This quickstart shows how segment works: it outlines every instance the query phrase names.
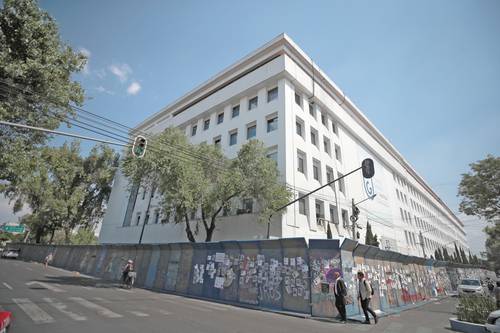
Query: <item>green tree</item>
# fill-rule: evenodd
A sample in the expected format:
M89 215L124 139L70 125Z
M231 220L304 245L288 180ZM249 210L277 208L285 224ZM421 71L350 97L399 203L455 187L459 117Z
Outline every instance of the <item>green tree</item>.
M462 179L459 185L458 195L462 198L460 205L460 211L468 215L474 215L484 219L491 225L483 229L488 237L486 241L486 250L487 258L493 269L500 270L500 172L500 157L496 157L489 155L484 159L470 164L471 172L462 175Z
M0 11L0 120L32 125L55 129L66 116L72 114L71 104L82 105L85 93L79 83L71 79L71 74L80 71L86 63L86 57L81 53L77 52L61 41L56 23L49 14L41 10L35 0L5 0ZM9 149L0 149L0 180L11 181L19 175L13 165L20 154L25 154L37 146L46 142L47 135L39 132L0 126L0 147L9 147Z
M30 155L30 163L26 165L27 157L21 155L16 164L19 176L0 188L11 200L16 200L15 209L26 203L32 211L28 224L34 235L36 242L40 242L43 236L50 234L51 243L56 230L63 229L65 236L65 242L70 243L71 232L78 226L91 227L102 217L105 207L105 203L109 197L113 176L118 164L118 156L110 148L103 146L94 147L87 157L80 157L80 146L78 142L74 142L58 147L45 147L34 150Z
M332 239L332 233L331 229L330 224L331 223L327 222L327 239Z
M93 229L91 228L79 228L77 232L76 233L71 235L70 242L71 244L76 245L93 245L97 244L97 237L96 237Z
M446 247L444 247L442 251L443 253L443 257L444 261L448 261L448 262L452 261L452 257L450 256Z
M486 253L488 260L495 270L500 270L500 220L496 220L492 226L486 226L485 231L488 237L487 237L485 245L486 249ZM479 261L479 259L475 258Z
M373 234L371 225L368 221L366 227L365 243L366 245L370 245L374 246L379 247L379 245L378 236L375 234Z
M266 222L278 208L286 204L291 198L291 194L281 182L275 162L267 157L265 148L260 141L252 140L242 146L236 158L229 160L218 147L206 144L191 145L183 133L177 128L169 128L160 134L149 139L150 146L159 147L175 146L193 156L204 156L204 158L187 161L171 154L167 154L161 148L148 150L143 158L138 159L129 154L123 161L123 173L130 178L130 184L137 184L146 189L156 188L162 196L161 204L164 216L169 216L165 221L185 225L186 238L191 242L195 242L200 222L205 230L205 241L211 241L217 222L224 213L239 205L242 199L254 200L259 210L259 221ZM195 214L200 214L197 220L190 217Z
M462 175L462 179L459 185L459 189L458 194L462 199L459 207L460 211L468 215L475 215L483 218L489 221L500 219L500 157L495 157L489 154L486 158L475 163L470 164L472 171Z

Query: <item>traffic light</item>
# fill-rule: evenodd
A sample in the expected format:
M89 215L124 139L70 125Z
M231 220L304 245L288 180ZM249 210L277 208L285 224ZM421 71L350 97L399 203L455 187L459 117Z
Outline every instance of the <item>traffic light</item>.
M374 164L372 159L368 158L362 161L362 173L364 178L368 178L368 179L373 177L375 172L374 168Z
M147 140L145 137L141 136L137 136L134 140L134 143L132 149L132 153L135 157L142 158L144 155L146 150L147 144Z

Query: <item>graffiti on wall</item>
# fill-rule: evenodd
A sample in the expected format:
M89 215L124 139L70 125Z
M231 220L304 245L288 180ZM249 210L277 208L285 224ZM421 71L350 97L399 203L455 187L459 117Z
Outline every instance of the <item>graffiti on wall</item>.
M234 283L238 283L240 287L245 289L251 294L258 295L259 300L266 300L277 301L281 300L283 292L293 297L300 297L304 299L309 299L309 289L308 285L309 267L307 263L303 257L284 257L283 261L273 258L266 258L265 255L259 254L254 256L226 254L227 253L219 252L212 255L207 255L207 259L205 264L194 264L193 269L192 284L203 284L207 278L210 280L210 285L217 289L222 289L230 287Z

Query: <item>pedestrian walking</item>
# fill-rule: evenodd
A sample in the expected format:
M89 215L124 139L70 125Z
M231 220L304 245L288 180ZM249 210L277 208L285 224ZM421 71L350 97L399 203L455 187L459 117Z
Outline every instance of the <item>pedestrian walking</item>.
M365 324L370 324L369 313L374 317L375 324L379 323L378 322L378 318L375 312L371 309L369 305L372 295L374 294L373 289L368 281L366 281L364 273L362 271L358 271L357 275L359 283L358 291L359 289L358 297L360 301L365 317Z
M346 307L345 309L346 301L347 289L346 285L344 281L340 275L340 272L336 271L335 270L334 277L335 275L334 289L335 301L335 305L340 315L342 323L346 323L347 319L346 314Z
M53 259L53 255L51 251L45 258L44 263L45 268L47 268L50 263L51 263Z

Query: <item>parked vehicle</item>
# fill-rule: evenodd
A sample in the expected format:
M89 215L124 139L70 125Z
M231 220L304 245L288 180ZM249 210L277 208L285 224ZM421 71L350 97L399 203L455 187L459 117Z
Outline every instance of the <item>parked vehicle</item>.
M3 251L1 257L4 258L17 259L19 255L20 251L20 249L8 249Z
M12 313L8 311L0 311L0 333L6 333L8 330L11 324L12 320Z
M492 333L500 333L500 310L497 310L490 313L487 319L487 322L485 326L488 331Z
M459 296L468 295L484 295L484 290L479 279L463 279L458 286L458 292Z

